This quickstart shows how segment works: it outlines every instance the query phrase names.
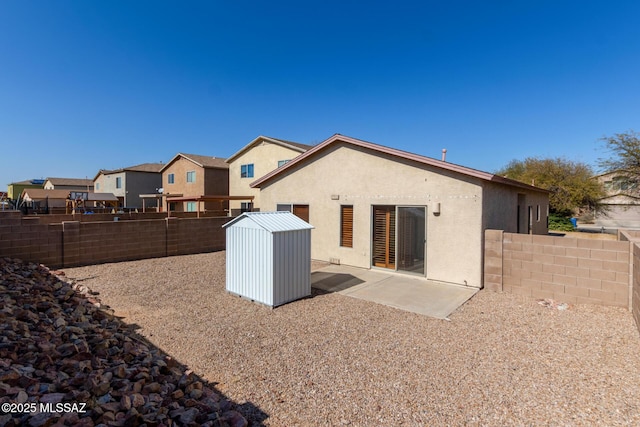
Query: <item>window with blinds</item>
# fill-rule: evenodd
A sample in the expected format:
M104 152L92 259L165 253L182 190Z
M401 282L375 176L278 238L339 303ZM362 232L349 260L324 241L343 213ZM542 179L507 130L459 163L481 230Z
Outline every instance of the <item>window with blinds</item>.
M353 205L341 205L341 231L340 246L352 248L353 246Z

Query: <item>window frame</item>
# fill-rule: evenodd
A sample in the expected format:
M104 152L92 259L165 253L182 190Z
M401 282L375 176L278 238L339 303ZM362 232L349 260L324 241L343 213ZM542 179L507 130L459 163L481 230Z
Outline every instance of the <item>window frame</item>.
M117 177L115 178L116 182L115 183L116 189L121 189L122 187L122 177Z
M241 165L240 177L243 178L253 178L254 176L254 164L252 163L247 163L249 164L245 164Z
M186 174L186 182L189 183L195 183L196 181L196 171L194 170L192 171L187 171Z
M169 173L167 176L167 183L170 184L174 184L175 182L175 174L173 173Z
M353 248L353 243L354 209L354 205L340 205L340 247L349 248Z

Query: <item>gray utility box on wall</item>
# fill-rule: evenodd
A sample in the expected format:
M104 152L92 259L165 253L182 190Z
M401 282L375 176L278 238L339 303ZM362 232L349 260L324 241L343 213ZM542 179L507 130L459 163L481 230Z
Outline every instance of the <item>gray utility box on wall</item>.
M226 230L226 291L272 307L274 307L311 295L311 279L310 274L311 252L311 225L289 212L251 212L243 214L223 225Z

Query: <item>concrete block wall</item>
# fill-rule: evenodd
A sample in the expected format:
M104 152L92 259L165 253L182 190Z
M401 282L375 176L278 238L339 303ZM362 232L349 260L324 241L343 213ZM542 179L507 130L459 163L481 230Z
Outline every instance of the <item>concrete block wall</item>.
M637 327L640 329L640 231L635 230L620 230L618 234L619 240L632 242L632 257L633 261L632 268L632 274L631 309L633 317Z
M177 253L178 255L224 250L226 242L225 239L226 234L221 226L231 219L227 217L217 218L188 218L177 220Z
M488 229L485 234L485 288L492 290L525 295L537 298L552 298L561 302L598 304L631 308L631 289L632 243L623 241L610 241L508 233Z
M632 302L632 314L637 327L640 329L640 246L637 244L633 244L633 265L634 263L632 282L632 296L631 294Z
M42 223L38 217L28 218L23 218L19 211L1 211L0 216L0 257L20 258L24 260L42 263L48 265L61 265L63 244L62 235L62 224L53 225Z
M187 218L167 218L144 220L105 221L101 222L66 221L56 224L48 224L49 219L44 216L32 216L24 217L17 211L0 212L0 256L5 257L18 258L28 261L41 263L53 268L57 268L102 263L224 250L225 246L225 235L222 225L231 219L227 217Z

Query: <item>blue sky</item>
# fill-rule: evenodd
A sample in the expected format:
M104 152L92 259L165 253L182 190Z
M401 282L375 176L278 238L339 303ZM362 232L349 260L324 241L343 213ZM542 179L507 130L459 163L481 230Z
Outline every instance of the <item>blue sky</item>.
M101 169L112 169L148 162L167 162L178 152L228 157L260 134L313 145L337 133L437 158L446 147L448 161L493 173L511 160L530 156L562 157L594 165L605 154L598 138L635 129L640 115L640 1L401 1L388 2L366 1L57 1L1 0L0 5L0 177L0 190L10 182L47 177L93 177Z

